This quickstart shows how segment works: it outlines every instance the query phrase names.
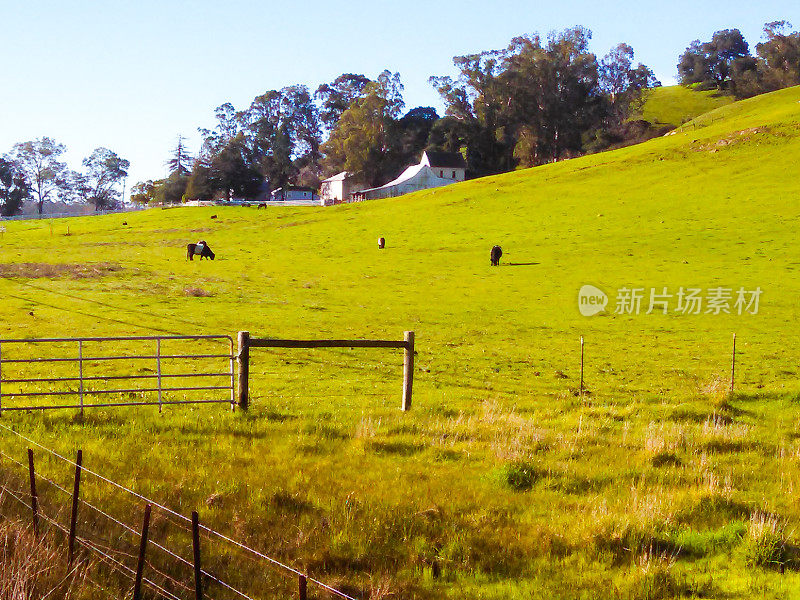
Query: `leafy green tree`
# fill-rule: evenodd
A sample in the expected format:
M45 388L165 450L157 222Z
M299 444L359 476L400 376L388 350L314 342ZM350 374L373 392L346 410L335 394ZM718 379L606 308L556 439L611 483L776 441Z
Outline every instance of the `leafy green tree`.
M376 81L366 85L363 96L353 101L350 107L344 112L322 148L325 155L324 164L326 171L333 172L345 170L361 174L367 183L374 186L385 182L386 177L396 169L393 160L394 140L392 136L394 120L403 106L402 95L402 86L398 74L384 71Z
M680 57L678 65L679 80L683 85L701 84L707 87L722 90L728 89L734 63L750 56L748 44L738 29L728 29L715 32L710 41L702 43L698 40L693 41Z
M136 204L143 205L153 204L156 202L157 194L157 188L163 185L163 180L158 180L156 181L150 180L143 182L139 182L131 188L130 201Z
M764 34L766 41L756 45L757 53L762 62L762 78L765 91L773 90L796 85L800 85L800 32L790 30L793 25L783 20L767 23L764 27Z
M612 125L617 126L623 122L630 115L631 111L641 108L646 90L660 85L651 69L641 63L633 68L634 50L629 44L620 43L601 60L599 67L599 84L607 99L609 108L609 115Z
M395 135L399 163L404 165L414 163L426 148L433 126L440 119L437 111L431 107L417 107L412 109L395 123Z
M351 105L353 101L361 97L367 85L372 81L362 74L345 73L337 77L333 82L320 85L315 92L314 97L320 101L320 119L325 128L330 131L335 127L340 117Z
M46 201L53 200L60 196L67 196L69 189L67 177L68 171L66 164L59 159L66 149L64 145L58 143L48 137L43 137L35 140L15 144L12 151L12 158L16 163L23 174L30 187L40 216L43 212L43 206Z
M198 158L194 163L192 171L187 181L185 192L186 197L193 200L209 201L213 199L215 192L213 185L210 179L210 164L206 161Z
M592 33L580 26L549 35L545 44L537 34L514 38L505 50L478 53L454 58L454 63L461 73L457 80L447 77L434 77L430 80L440 93L446 105L447 123L433 128L431 140L449 138L449 144L464 143L469 170L475 174L486 174L511 170L518 164L527 166L555 160L581 152L585 135L600 123L602 116L602 94L598 81L598 66L596 58L587 48Z
M679 82L684 85L701 84L712 80L711 69L709 58L702 42L699 40L693 40L680 57L677 66Z
M20 168L14 161L0 157L0 215L5 216L12 216L16 214L21 210L24 200L30 197L30 189Z
M705 45L708 53L712 76L719 90L725 89L730 79L731 67L736 60L749 56L749 47L739 29L730 29L715 32L710 42Z
M201 153L208 156L220 151L224 145L240 132L242 115L236 111L231 103L225 103L215 108L215 115L217 123L214 129L197 128L203 139L203 145Z
M252 198L257 193L262 181L262 176L253 164L251 152L243 134L239 133L226 143L224 147L215 155L211 158L208 173L208 180L212 189L223 193L226 199L230 200L232 195L237 197Z
M283 123L291 140L292 150L291 155L296 158L306 157L310 160L318 162L320 157L321 131L321 122L319 112L307 87L303 85L294 85L283 88L281 92L283 99L282 105Z
M115 152L103 147L99 147L93 151L91 155L83 160L82 164L86 169L86 178L85 182L87 193L86 199L95 206L95 210L106 210L119 207L120 192L115 187L128 175L127 170L130 166L130 162L118 156Z
M156 201L165 205L171 205L180 204L183 200L186 193L189 180L189 176L175 171L165 178L155 190Z

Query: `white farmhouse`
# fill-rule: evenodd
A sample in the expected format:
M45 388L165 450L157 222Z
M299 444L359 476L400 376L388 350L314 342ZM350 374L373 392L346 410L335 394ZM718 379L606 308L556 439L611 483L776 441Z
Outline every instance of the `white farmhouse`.
M465 181L466 164L462 155L459 153L424 151L421 159L420 164L428 166L441 178L451 179L455 181Z

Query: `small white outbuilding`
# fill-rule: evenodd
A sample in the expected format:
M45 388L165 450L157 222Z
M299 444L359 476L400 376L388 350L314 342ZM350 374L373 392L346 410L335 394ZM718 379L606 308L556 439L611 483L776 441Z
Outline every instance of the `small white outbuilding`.
M353 173L347 171L343 171L326 179L321 182L320 191L320 203L324 206L350 200L352 195L365 187L362 181Z

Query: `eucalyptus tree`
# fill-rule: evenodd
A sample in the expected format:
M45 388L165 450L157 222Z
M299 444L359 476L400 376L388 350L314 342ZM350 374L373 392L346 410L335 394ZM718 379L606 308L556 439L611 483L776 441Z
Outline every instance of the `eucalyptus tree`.
M102 146L94 150L90 156L84 159L82 163L86 170L85 177L86 200L94 205L96 210L102 210L116 208L119 204L120 192L115 188L128 174L127 170L130 166L130 162L122 158L112 151Z
M42 137L34 140L18 143L14 145L11 156L24 176L30 187L39 214L43 214L43 209L45 201L54 201L69 194L68 169L66 164L59 160L66 150L65 146L48 137Z

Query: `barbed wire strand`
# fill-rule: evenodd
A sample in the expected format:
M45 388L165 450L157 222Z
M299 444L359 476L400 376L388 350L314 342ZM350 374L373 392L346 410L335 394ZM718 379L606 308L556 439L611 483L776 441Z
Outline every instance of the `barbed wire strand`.
M93 546L90 542L86 541L79 536L75 536L75 540L91 551L92 550L98 554L135 575L135 570L114 559ZM162 588L147 578L143 578L143 581L161 593L165 597L170 598L170 600L182 600L181 598ZM69 530L58 522L52 519L43 513L39 512L39 516L54 526L65 534L69 535ZM2 486L2 492L7 493L21 504L32 511L31 505L26 502L19 496L9 490L6 486Z
M141 538L141 533L123 522L110 515L101 509L95 506L83 498L80 502L98 513L110 521L121 527L127 532ZM246 600L254 600L250 596L239 590L230 584L212 574L204 569L201 569L201 573L209 579L245 599ZM148 539L148 544L158 549L184 565L193 568L194 564L188 560L152 539ZM163 577L178 586L191 591L190 587L172 578L157 569L148 561L148 565ZM37 472L38 478L50 484L70 496L73 496L71 492ZM23 467L27 468L24 464L19 462L0 451L0 455ZM114 551L113 547L106 547L107 550ZM17 491L23 496L25 491Z
M296 575L305 577L307 581L311 582L332 594L346 600L358 600L290 566L264 554L202 524L198 524L200 528L217 537L241 549L251 553L263 559L272 564ZM81 465L81 470L101 480L146 502L186 522L192 522L189 518L140 494ZM0 428L4 429L53 455L67 463L77 467L77 463L42 445L5 425L0 422Z

